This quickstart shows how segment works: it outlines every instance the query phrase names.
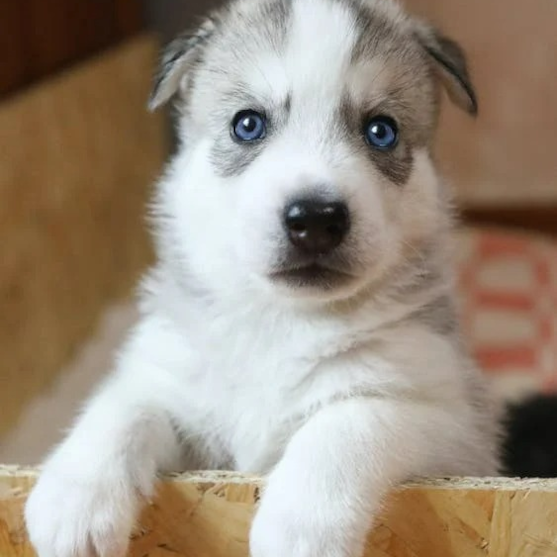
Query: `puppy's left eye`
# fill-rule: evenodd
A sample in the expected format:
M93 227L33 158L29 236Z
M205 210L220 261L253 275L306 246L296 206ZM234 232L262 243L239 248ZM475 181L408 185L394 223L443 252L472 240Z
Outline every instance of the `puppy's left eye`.
M252 110L246 110L237 113L232 122L232 131L235 138L240 141L247 142L259 140L264 138L266 134L266 124L265 117L261 114Z
M385 116L378 116L371 119L366 126L365 131L366 140L370 146L383 151L391 150L397 146L399 134L397 124L392 118Z

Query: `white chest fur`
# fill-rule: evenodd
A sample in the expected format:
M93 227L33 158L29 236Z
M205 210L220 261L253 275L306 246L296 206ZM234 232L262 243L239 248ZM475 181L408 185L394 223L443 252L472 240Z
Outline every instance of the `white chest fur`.
M404 321L395 326L377 327L386 316L367 307L345 314L281 311L263 306L221 307L189 300L177 305L175 296L171 307L164 304L163 319L160 305L151 318L145 321L137 345L151 347L153 361L161 362L161 374L168 378L165 400L181 427L200 437L213 453L220 453L223 461L216 464L253 472L265 472L276 463L293 431L323 404L357 395L384 397L453 397L452 393L461 392L463 379L458 373L457 357L450 343L422 327ZM402 308L391 307L389 313L392 320Z

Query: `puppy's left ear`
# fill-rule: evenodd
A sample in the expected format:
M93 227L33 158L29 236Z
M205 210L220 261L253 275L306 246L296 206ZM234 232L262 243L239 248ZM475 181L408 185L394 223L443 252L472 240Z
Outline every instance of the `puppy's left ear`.
M170 43L164 51L155 80L148 104L150 110L155 110L169 101L181 88L185 88L188 73L199 59L204 46L213 34L216 28L216 13L214 17L208 17L194 32L187 32L179 36Z
M460 45L451 39L444 36L434 29L427 25L419 25L417 31L418 40L430 58L435 71L446 89L451 100L458 106L470 114L475 116L478 112L478 100L469 73L465 55Z

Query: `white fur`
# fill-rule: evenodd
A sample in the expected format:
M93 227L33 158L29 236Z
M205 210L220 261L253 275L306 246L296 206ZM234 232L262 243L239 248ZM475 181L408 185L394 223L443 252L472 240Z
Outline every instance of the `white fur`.
M293 116L287 130L238 177L219 177L210 163L211 134L202 127L171 164L157 196L159 264L146 280L142 297L143 318L123 348L113 374L88 403L64 443L50 457L24 511L30 535L40 557L121 556L142 500L152 494L157 474L173 469L226 468L269 474L269 483L251 531L252 557L357 557L385 492L394 484L417 475L489 475L497 471L491 424L479 377L455 340L407 317L451 289L449 267L440 282L400 299L388 294L389 275L422 239L436 240L435 256L445 263L447 217L437 175L426 150L416 152L413 173L403 188L395 188L363 155L353 152L348 142L324 143L344 83L351 81L353 96L373 95L374 79L382 63L369 63L367 81L349 67L353 22L338 4L314 0L299 0L287 58L267 50L254 57L262 66L248 70L253 91L281 96L294 84ZM280 209L290 195L318 182L349 200L355 218L352 250L355 276L351 284L329 292L299 292L269 281L268 274L281 241ZM208 119L213 99L201 76L191 101L195 114L188 126L195 128ZM300 55L318 36L324 57L306 59ZM275 68L267 79L265 65Z

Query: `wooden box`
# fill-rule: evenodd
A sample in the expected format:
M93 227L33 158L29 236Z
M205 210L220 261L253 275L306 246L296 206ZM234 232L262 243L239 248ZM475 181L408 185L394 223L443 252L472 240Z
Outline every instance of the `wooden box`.
M369 537L365 557L554 557L557 553L557 480L471 479L431 481L405 486L393 493ZM249 557L248 542L249 525L263 484L260 479L220 473L206 473L166 479L160 485L157 497L147 505L132 536L129 557ZM21 514L26 496L35 479L36 472L14 468L0 469L0 557L32 557L34 553L27 540Z

